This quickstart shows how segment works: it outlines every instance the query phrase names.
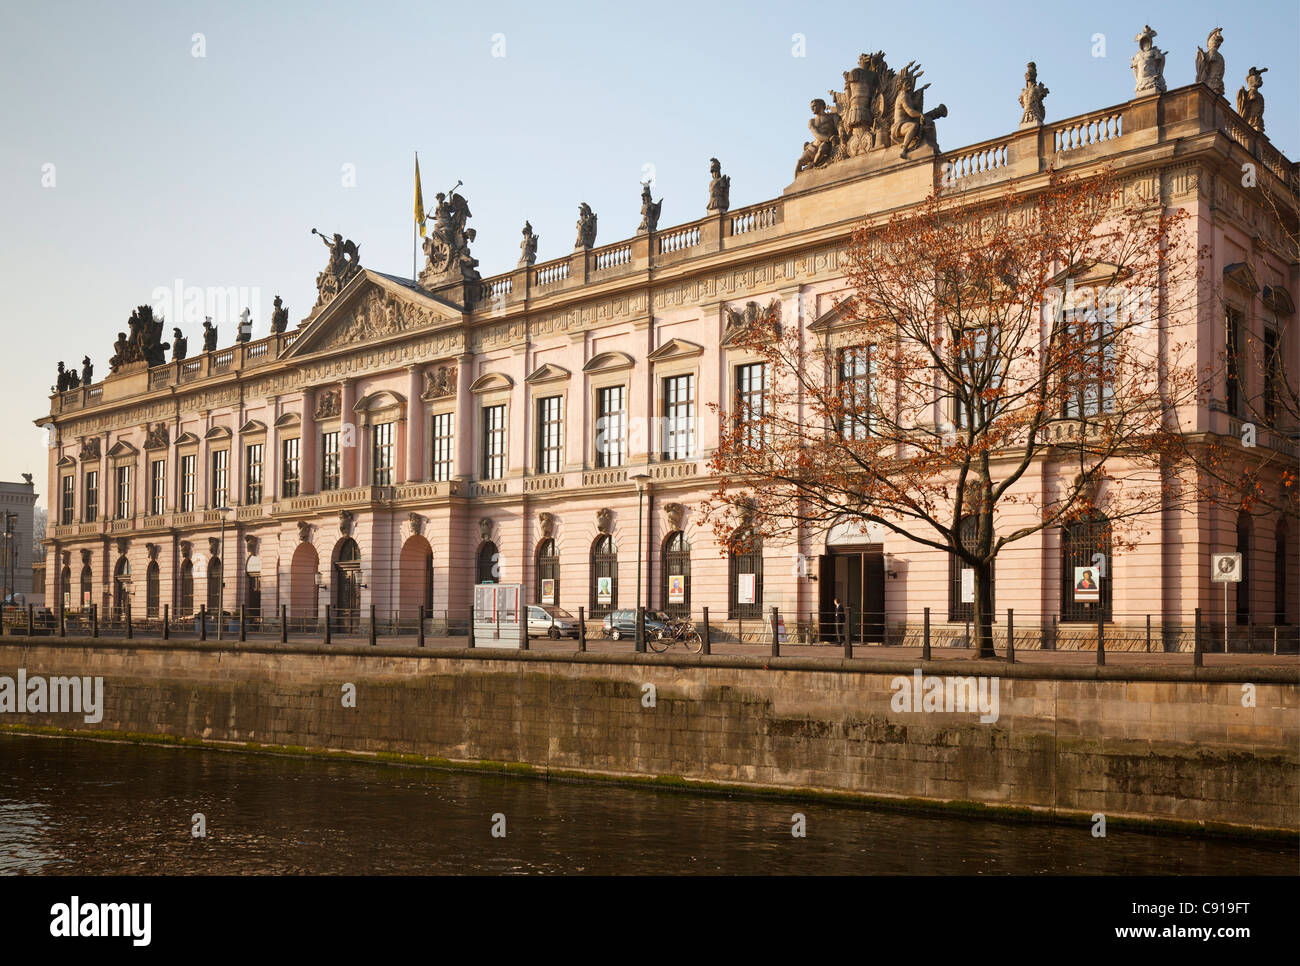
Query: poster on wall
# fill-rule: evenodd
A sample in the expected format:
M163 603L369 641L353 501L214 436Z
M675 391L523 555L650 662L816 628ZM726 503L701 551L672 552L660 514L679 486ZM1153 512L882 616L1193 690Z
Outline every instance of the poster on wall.
M82 591L82 608L88 610L91 602L91 595L89 591Z
M546 604L555 604L555 589L556 581L552 578L544 578L541 583L541 603Z
M975 576L973 568L963 568L961 574L961 603L974 603Z
M612 576L602 576L597 578L597 604L612 604Z
M1074 599L1076 603L1097 603L1100 599L1100 590L1098 582L1098 570L1091 567L1074 567Z
M670 574L668 578L668 599L669 603L684 603L685 598L684 575L678 574Z
M755 604L756 575L751 573L742 573L738 575L738 584L737 601L741 604Z

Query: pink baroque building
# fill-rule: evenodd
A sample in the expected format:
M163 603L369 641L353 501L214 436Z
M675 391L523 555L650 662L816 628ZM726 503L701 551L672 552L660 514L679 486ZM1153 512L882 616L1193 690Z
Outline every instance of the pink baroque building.
M842 137L832 143L819 113L792 184L771 200L732 211L726 179L715 164L707 208L695 222L661 229L652 205L637 237L596 247L594 218L584 213L573 253L540 263L527 227L517 269L480 279L469 256L465 199L440 197L422 274L414 281L359 266L352 244L335 235L314 310L297 328L180 359L161 359L155 322L138 318L105 380L54 394L39 423L50 425L48 600L109 611L130 605L136 619L222 608L312 620L324 609L412 620L421 604L437 621L465 621L475 581L522 582L530 599L597 616L638 603L658 609L698 615L705 606L724 635L778 607L796 635L812 634L833 593L871 620L865 637L899 639L929 607L939 634L961 634L967 608L947 557L882 533L835 527L741 556L726 556L700 518L720 426L708 407L764 385L749 356L727 340L728 311L779 300L785 323L815 337L835 322L831 299L845 289L840 263L855 224L918 204L942 183L974 200L1044 187L1049 169L1086 173L1105 164L1156 187L1165 207L1188 209L1226 307L1196 318L1198 364L1215 368L1232 340L1272 341L1293 378L1300 368L1296 323L1297 258L1285 248L1295 209L1266 210L1242 179L1243 165L1279 196L1294 198L1298 170L1220 96L1203 84L1143 93L1129 102L1054 123L1027 118L1016 132L953 152L936 149L933 110L912 128L872 128L871 105L856 104L856 78L839 115ZM1113 623L1184 627L1194 608L1223 617L1222 586L1209 580L1209 552L1245 549L1248 578L1229 609L1259 626L1298 622L1296 521L1264 512L1243 518L1208 504L1155 519L1142 546L1109 562L1103 590ZM1064 582L1069 536L1056 529L1017 546L997 564L996 608L1014 608L1027 626L1067 628L1078 617ZM1264 395L1269 373L1243 367L1196 418L1201 432L1237 434L1248 402ZM1259 445L1296 458L1295 426L1278 425ZM1026 487L1051 485L1047 470L1024 481Z

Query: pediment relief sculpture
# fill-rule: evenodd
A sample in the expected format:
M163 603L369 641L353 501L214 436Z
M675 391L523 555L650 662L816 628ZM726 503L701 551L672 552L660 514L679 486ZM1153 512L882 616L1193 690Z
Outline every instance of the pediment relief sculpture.
M423 371L424 389L421 395L421 400L428 401L450 397L456 395L458 375L456 365L443 365Z

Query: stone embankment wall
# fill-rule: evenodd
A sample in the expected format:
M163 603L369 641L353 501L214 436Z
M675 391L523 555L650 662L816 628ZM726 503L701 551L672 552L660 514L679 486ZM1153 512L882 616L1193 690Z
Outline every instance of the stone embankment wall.
M367 753L387 752L463 762L521 763L540 773L678 779L802 793L815 789L871 798L961 803L1062 814L1296 830L1300 825L1300 668L1049 668L947 660L924 667L926 679L917 685L912 664L818 659L525 653L479 650L455 652L187 642L142 642L0 638L0 687L22 667L28 676L87 675L104 677L102 720L89 724L78 713L0 713L0 725L148 735ZM903 710L901 694L924 694L930 677L971 676L975 692L997 697L995 720L977 710ZM348 685L355 690L355 707L347 706Z

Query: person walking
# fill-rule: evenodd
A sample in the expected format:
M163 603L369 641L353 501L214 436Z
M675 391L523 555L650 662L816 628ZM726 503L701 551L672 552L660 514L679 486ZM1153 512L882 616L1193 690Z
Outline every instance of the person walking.
M837 595L833 597L834 613L833 619L835 631L835 643L841 646L844 642L844 637L846 621L845 609Z

